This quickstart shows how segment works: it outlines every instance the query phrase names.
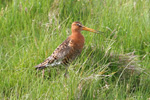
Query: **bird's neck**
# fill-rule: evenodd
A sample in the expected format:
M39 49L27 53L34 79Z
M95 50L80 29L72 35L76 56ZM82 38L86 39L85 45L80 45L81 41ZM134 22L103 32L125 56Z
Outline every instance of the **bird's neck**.
M73 29L72 27L71 32L72 30L72 34L80 33L81 35L81 30L77 29Z
M84 38L80 31L72 31L71 37L74 39L80 40L78 39L84 39Z
M70 37L73 41L74 46L77 46L75 47L82 50L84 43L84 37L81 33L80 31L72 31L72 33Z

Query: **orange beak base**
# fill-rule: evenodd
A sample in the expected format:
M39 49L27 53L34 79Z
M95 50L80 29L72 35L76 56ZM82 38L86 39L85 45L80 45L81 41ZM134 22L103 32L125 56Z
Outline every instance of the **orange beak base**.
M82 30L88 31L96 33L99 32L95 30L84 26L82 26Z

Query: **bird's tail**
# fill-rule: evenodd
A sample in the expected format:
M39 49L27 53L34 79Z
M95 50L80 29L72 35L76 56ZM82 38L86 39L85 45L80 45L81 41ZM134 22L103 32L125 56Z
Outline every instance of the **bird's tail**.
M46 69L45 68L49 66L49 64L50 64L55 61L54 60L51 56L47 58L44 62L39 64L40 65L38 65L34 67L38 70Z
M35 65L35 69L40 70L44 69L48 66L40 64L36 66Z
M39 64L40 65L35 66L36 69L39 70L45 69L48 65L48 62L50 61L46 60L44 62Z

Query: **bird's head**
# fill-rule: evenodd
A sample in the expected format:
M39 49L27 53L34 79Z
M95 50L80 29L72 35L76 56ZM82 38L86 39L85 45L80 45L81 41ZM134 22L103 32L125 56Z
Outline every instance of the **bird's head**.
M95 30L84 26L79 22L73 22L72 25L71 29L73 30L71 31L80 31L84 30L96 33L99 32Z

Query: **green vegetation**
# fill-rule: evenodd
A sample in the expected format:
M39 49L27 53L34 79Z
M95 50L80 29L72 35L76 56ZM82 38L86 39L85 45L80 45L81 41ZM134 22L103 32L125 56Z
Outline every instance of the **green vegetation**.
M147 100L150 98L150 60L150 0L67 0L4 0L0 0L0 99L7 100L21 100L28 99L37 100L35 99L44 100L44 99L51 100L70 100L74 99L85 100ZM89 32L82 31L85 38L85 45L81 55L68 67L68 78L64 77L65 70L65 66L59 66L54 68L50 68L46 70L44 79L41 71L37 72L33 67L46 59L54 50L58 45L64 41L71 32L71 24L75 21L80 21L83 25L98 30L105 32L101 34L96 34Z

